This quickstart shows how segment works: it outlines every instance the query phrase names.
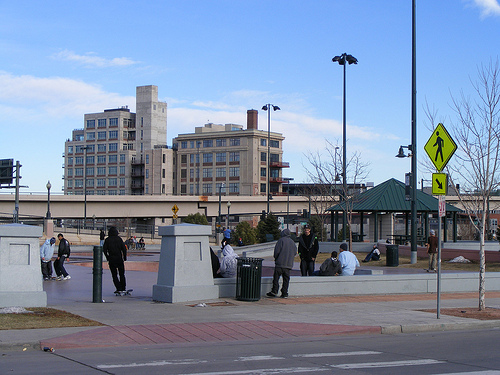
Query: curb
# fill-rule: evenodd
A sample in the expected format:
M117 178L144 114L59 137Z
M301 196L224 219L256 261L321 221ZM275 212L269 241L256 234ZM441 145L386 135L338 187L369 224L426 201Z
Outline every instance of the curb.
M384 334L416 333L445 331L466 330L486 329L493 328L500 328L500 320L496 320L492 321L467 322L463 323L450 323L418 324L396 325L381 326L381 333Z

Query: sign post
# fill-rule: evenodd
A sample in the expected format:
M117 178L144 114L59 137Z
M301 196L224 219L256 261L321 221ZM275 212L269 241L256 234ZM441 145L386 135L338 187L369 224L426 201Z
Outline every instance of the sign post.
M438 258L437 281L437 319L440 319L440 305L441 283L441 272L442 224L443 216L446 221L446 205L445 196L447 192L448 182L448 175L445 173L441 173L458 147L442 123L439 123L434 130L424 147L426 152L438 173L432 173L432 194L439 196L438 209Z

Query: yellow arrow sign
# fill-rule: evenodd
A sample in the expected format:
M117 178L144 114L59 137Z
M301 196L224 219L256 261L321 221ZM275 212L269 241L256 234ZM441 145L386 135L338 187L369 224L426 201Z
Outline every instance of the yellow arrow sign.
M178 206L175 204L174 205L172 208L172 212L175 214L177 214L177 213L179 210Z
M424 149L430 158L435 167L437 171L442 171L456 150L457 146L452 138L447 131L443 124L439 123L424 147Z
M432 195L446 195L447 193L447 187L448 183L447 174L443 173L433 173L432 176Z

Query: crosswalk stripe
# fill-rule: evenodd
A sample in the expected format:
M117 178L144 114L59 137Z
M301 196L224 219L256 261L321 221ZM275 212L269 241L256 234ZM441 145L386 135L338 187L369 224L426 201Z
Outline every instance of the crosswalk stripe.
M347 352L327 353L319 353L305 354L301 354L293 355L293 357L311 358L330 357L346 356L357 355L371 355L382 354L381 352L373 351L355 351L351 352Z
M392 367L409 366L422 365L437 364L446 362L437 360L429 359L424 359L422 360L410 360L402 361L382 362L360 363L345 364L335 365L331 365L331 367L343 369L359 369L369 368Z

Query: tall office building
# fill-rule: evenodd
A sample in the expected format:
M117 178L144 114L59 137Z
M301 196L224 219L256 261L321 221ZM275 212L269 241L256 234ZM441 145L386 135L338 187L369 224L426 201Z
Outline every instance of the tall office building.
M167 194L172 192L172 174L162 173L166 176L164 181L157 181L163 169L171 171L172 167L167 165L172 159L172 150L166 147L167 104L158 100L158 86L141 86L136 88L136 113L132 113L127 107L106 110L100 113L84 114L84 128L72 131L72 138L65 141L64 166L64 193L68 195L99 195L160 194L162 190ZM152 167L153 160L160 160L159 171ZM86 189L83 187L86 180ZM162 169L163 160L165 164Z
M174 194L183 195L218 195L219 191L231 195L266 195L268 190L273 194L282 194L282 168L286 168L290 165L282 160L283 155L282 144L284 137L278 133L258 130L258 110L247 110L247 128L243 129L242 125L231 124L219 125L209 123L202 127L195 127L195 133L178 135L173 141L173 147L176 153ZM267 178L269 173L269 188L267 186Z
M141 86L136 88L136 113L132 113L127 106L84 115L84 128L73 130L71 139L65 141L64 164L64 194L72 195L216 195L220 192L231 195L267 195L268 189L272 195L282 194L282 169L290 166L282 160L283 155L282 146L284 138L282 134L258 129L258 110L247 110L247 128L234 124L219 125L210 123L202 127L196 127L194 133L177 135L171 148L166 145L167 115L167 104L158 100L158 88L154 86Z

